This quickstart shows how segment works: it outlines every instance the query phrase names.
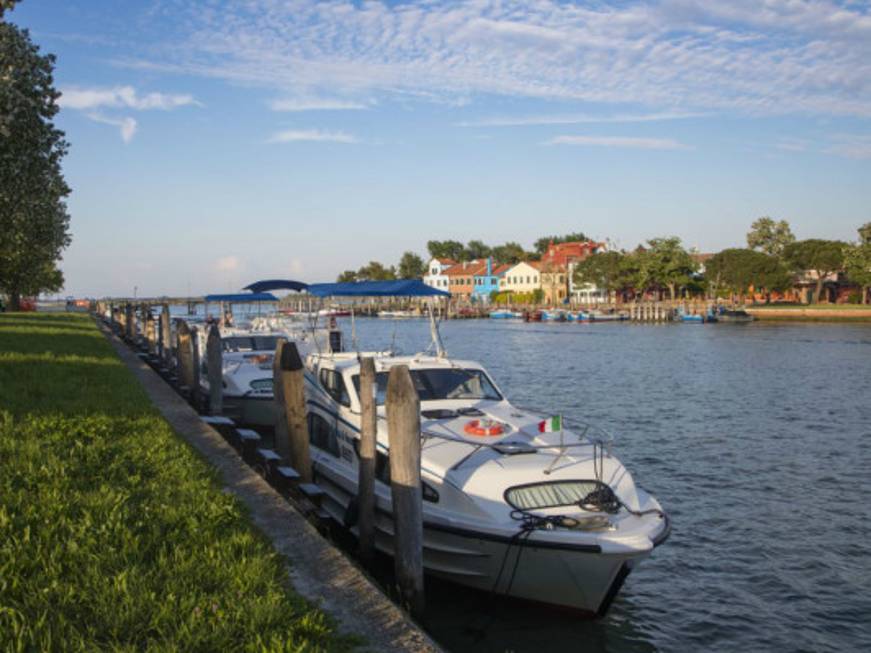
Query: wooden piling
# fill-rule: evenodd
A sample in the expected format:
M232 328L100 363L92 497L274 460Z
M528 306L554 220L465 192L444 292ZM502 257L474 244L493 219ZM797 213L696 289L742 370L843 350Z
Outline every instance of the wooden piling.
M216 324L212 324L208 333L206 349L206 357L209 388L209 414L214 415L221 415L223 410L223 384L222 361L222 346L219 328Z
M192 370L193 368L191 391L191 399L196 409L201 411L204 400L200 383L201 369L201 358L202 354L200 344L199 331L196 326L190 327L192 356Z
M136 333L135 322L135 313L133 305L128 302L125 305L125 332L126 338L129 342L133 342Z
M187 388L188 392L194 392L194 363L193 346L190 329L185 320L178 320L177 327L177 356L178 382L180 386Z
M144 323L145 329L145 335L147 342L149 355L154 356L157 354L157 342L155 330L155 322L154 317L149 308L145 313L145 319Z
M291 458L291 454L284 400L281 369L282 351L287 342L286 338L278 338L273 359L273 402L275 418L274 427L274 448L282 458L289 461Z
M421 476L420 403L407 365L398 365L391 368L388 380L386 404L390 453L390 465L394 530L394 566L402 604L415 617L421 617L424 612L424 586L422 553L423 541Z
M163 366L168 370L171 366L172 349L171 348L171 329L169 308L168 304L164 303L161 308L161 313L159 319L159 337L160 355Z
M364 565L370 566L374 559L375 517L375 501L374 486L377 430L376 377L374 358L366 357L360 361L360 385L359 396L361 404L361 435L359 451L358 486L358 509L359 555Z
M281 391L283 397L291 460L292 465L300 475L301 483L311 483L312 479L308 429L306 419L306 411L304 387L304 372L303 365L296 346L294 342L286 342L281 349L280 367L281 371Z

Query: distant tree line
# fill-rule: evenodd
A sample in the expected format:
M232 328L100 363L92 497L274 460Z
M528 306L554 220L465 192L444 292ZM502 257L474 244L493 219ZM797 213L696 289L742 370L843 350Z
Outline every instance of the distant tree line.
M843 271L851 282L861 287L861 301L866 302L871 283L871 222L859 228L859 240L853 244L835 240L811 239L797 241L786 221L762 217L753 223L747 237L747 248L727 248L715 254L702 263L684 248L678 237L655 238L633 251L609 251L596 253L575 266L574 281L579 284L589 283L617 294L656 292L667 293L672 300L684 291L709 293L715 297L726 293L743 299L750 288L770 299L771 293L787 291L798 282L813 283L811 302L820 301L826 280L830 275Z

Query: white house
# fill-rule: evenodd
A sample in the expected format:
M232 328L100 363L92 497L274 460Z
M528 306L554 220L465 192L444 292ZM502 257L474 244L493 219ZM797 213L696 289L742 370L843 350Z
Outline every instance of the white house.
M511 267L504 273L499 281L499 288L500 292L529 293L541 288L541 273L539 267L540 264L536 261L529 262L520 262Z
M449 291L449 278L445 273L448 268L456 265L456 261L448 258L434 258L428 263L427 270L427 274L422 278L425 284L443 291Z

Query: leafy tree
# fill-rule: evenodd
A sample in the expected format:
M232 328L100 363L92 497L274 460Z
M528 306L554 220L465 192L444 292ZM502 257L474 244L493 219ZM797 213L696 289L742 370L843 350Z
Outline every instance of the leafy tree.
M619 251L612 250L594 254L575 264L573 280L575 284L591 284L599 288L606 289L610 292L617 292L625 290L633 284L633 275L626 259L629 255Z
M68 148L63 132L55 128L52 121L59 109L56 102L59 96L53 85L54 55L40 55L38 47L31 42L29 33L2 19L0 23L0 291L8 294L12 311L20 308L20 296L58 290L63 286L63 277L57 265L62 252L70 243L68 215L64 199L70 192L62 176L61 161ZM14 4L7 0L0 7L0 16Z
M379 262L375 261L371 261L368 265L362 267L357 271L356 276L358 281L373 281L396 280L397 276L395 267L391 266L387 268Z
M576 232L560 236L547 236L537 239L534 244L534 251L537 256L542 256L547 250L551 242L556 244L568 242L585 241L591 240L582 232Z
M471 240L467 245L465 249L465 260L483 259L491 256L492 251L490 247L486 245L483 241L477 240Z
M500 263L513 264L529 259L529 255L518 242L506 242L505 244L493 247L491 253L494 259Z
M354 282L357 281L357 272L353 270L346 270L337 276L337 282L342 283Z
M465 247L461 242L452 240L439 241L435 240L427 241L427 247L430 257L435 258L448 258L459 262L467 259Z
M742 301L745 294L751 286L758 290L764 290L768 293L775 290L783 290L791 284L792 276L781 262L775 257L755 250L738 248L730 248L716 254L705 262L705 274L709 284L715 292L721 288L729 290L732 295L738 295Z
M759 250L770 255L779 257L783 255L785 247L796 241L786 220L776 221L767 216L759 218L752 223L750 231L747 235L747 243L749 248Z
M862 286L861 298L862 304L867 304L869 291L871 287L871 221L858 229L860 241L856 244L849 244L844 247L844 267L850 281Z
M697 265L688 252L682 246L680 238L675 237L649 239L647 249L640 255L639 277L642 282L641 288L658 287L664 287L668 288L672 301L676 298L678 288L689 283L691 276L697 270Z
M423 277L426 272L426 266L421 257L411 251L407 251L401 257L398 268L399 272L399 277L403 279L415 279Z
M817 239L808 239L788 244L784 250L784 257L793 271L799 274L810 272L816 276L816 283L812 300L813 304L819 302L826 277L840 270L844 263L844 248L846 244L841 241L836 241Z

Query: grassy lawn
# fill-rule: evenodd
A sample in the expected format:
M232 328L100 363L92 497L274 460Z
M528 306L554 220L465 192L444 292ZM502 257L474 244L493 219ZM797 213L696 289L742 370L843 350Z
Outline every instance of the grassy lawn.
M213 471L174 435L89 317L80 314L0 314L0 651L50 650L265 651L348 650L354 642L336 635L328 618L296 595L288 585L283 561L249 522L237 502L221 491Z

